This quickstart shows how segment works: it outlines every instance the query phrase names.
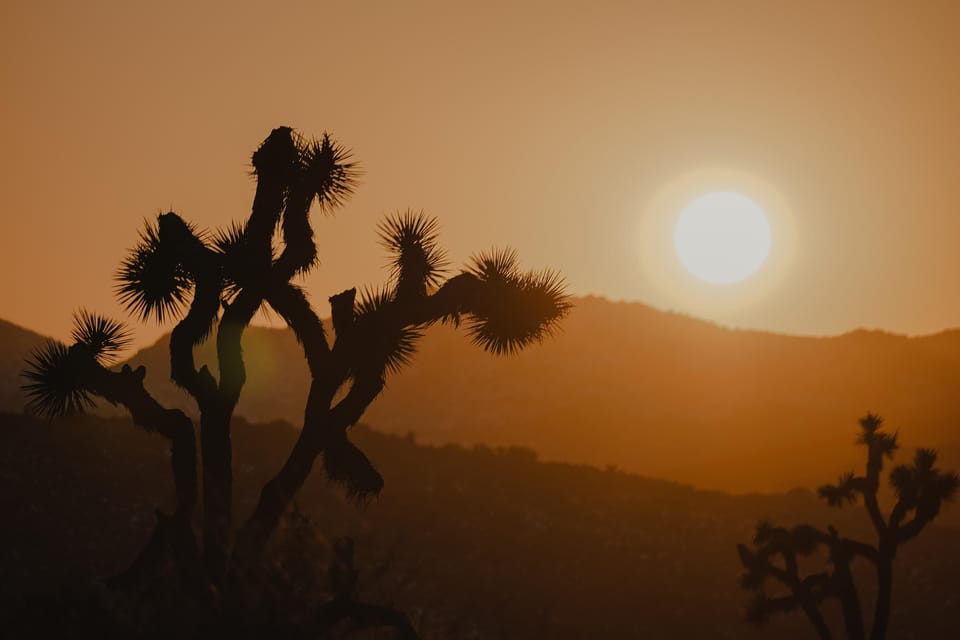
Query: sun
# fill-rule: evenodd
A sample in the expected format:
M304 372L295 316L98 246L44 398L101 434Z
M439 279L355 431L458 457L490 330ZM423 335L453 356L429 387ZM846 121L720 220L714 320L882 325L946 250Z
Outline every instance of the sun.
M772 244L771 226L764 211L751 199L737 192L710 192L695 199L685 206L675 224L673 237L676 256L689 273L708 284L726 285L741 282L757 272L768 258Z
M654 305L738 326L749 322L750 309L761 308L794 271L804 240L788 199L772 184L757 176L737 169L718 167L704 167L677 176L650 193L641 192L646 198L637 223L639 263L638 295Z

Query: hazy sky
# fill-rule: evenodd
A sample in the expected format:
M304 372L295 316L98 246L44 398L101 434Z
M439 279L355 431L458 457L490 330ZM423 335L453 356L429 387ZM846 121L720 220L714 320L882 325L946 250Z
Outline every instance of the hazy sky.
M327 130L353 150L366 171L360 191L335 219L317 220L322 266L305 284L318 302L349 286L379 283L386 275L374 227L383 214L412 206L440 217L450 255L457 261L490 246L513 245L529 267L552 266L564 271L574 293L640 301L740 326L807 334L834 333L865 326L918 334L960 325L960 38L960 3L946 2L534 2L183 2L3 0L0 17L2 55L0 317L61 338L68 334L71 313L80 306L121 317L112 294L112 275L148 215L171 208L205 228L247 215L254 186L248 173L250 153L273 127L284 124L314 135ZM772 186L789 206L796 230L795 260L776 288L735 312L718 313L691 300L681 305L655 286L641 266L639 226L649 202L669 181L709 166L746 172ZM159 336L160 328L143 325L136 332L140 344Z

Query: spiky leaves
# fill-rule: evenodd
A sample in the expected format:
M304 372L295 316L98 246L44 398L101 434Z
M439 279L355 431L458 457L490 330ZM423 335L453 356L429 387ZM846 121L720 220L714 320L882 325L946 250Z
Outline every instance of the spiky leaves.
M822 617L816 608L830 593L831 576L824 571L801 578L797 557L813 554L822 543L831 544L837 540L808 525L801 525L791 529L773 526L766 522L759 522L754 539L755 550L743 545L736 546L744 570L740 579L741 588L756 592L747 609L747 620L758 625L766 623L772 614L789 612L801 606L822 637L830 637ZM789 590L789 594L775 597L768 595L765 588L768 581L774 581Z
M423 334L419 325L408 325L392 316L393 293L385 289L363 291L355 305L353 322L356 329L356 339L353 346L353 376L369 376L376 379L385 380L388 374L395 373L410 362L415 352L417 343Z
M328 133L324 133L320 139L299 144L299 179L307 192L315 198L322 212L327 213L340 206L354 193L361 172L358 165L350 160L352 155L349 150L333 140Z
M309 210L315 200L323 212L330 213L354 192L360 172L349 151L325 133L320 139L306 140L288 126L275 128L253 156L254 172L258 179L258 188L253 210L245 230L251 259L263 270L269 266L273 234L282 217L282 231L285 248L273 267L285 277L304 272L315 266L317 257L312 228L309 221Z
M382 246L389 251L391 259L389 265L397 296L400 300L425 296L429 288L434 288L440 285L447 262L446 255L438 241L439 224L436 218L428 217L421 212L406 211L389 217L377 227Z
M952 502L960 491L960 473L953 471L949 472L941 472L936 485L936 493L942 502Z
M829 506L839 508L849 504L856 504L858 497L858 486L857 479L852 472L848 472L841 475L837 484L827 484L820 486L817 490L818 496L825 500Z
M106 366L113 364L118 354L129 346L131 342L131 336L129 331L122 323L81 309L74 317L74 328L72 334L75 344L82 346L84 350L100 364Z
M756 524L753 542L756 545L761 545L766 544L774 537L775 532L782 529L775 527L767 520L761 520Z
M799 525L791 528L791 542L793 549L797 554L805 556L812 554L817 549L823 538L821 532L814 527L807 525Z
M890 482L894 489L901 504L906 509L920 509L932 515L937 515L941 502L954 500L960 485L960 476L955 472L945 472L936 467L937 454L934 450L921 448L916 451L912 465L899 465L891 471Z
M523 272L519 269L516 253L511 250L501 250L478 255L474 258L467 272L475 278L479 284L473 291L470 299L462 307L469 315L467 329L474 343L495 354L512 354L533 343L540 342L555 331L560 321L571 308L563 279L553 271Z
M74 317L73 345L69 347L59 341L50 341L32 353L22 374L27 381L21 388L27 393L27 411L52 418L82 411L91 407L94 403L88 384L91 367L109 365L114 361L117 354L130 344L130 339L128 330L120 323L81 309Z
M211 239L212 248L218 256L224 293L228 300L236 296L242 288L249 286L253 283L259 273L256 262L250 259L250 254L248 247L246 227L239 223L233 221L230 225L213 233Z
M93 406L94 402L90 394L83 386L84 371L89 362L88 356L59 342L51 341L33 351L27 362L27 367L21 375L28 381L21 388L26 392L27 398L27 412L52 418L83 411Z
M892 459L899 447L897 433L890 434L883 430L884 420L878 415L869 412L859 420L860 432L857 439L857 444L867 447L867 457L866 474L861 477L849 472L842 474L837 484L827 484L818 488L818 495L827 502L829 506L838 507L856 503L859 497L863 495L867 509L879 530L884 527L877 503L876 496L880 475L885 459Z
M866 415L859 419L858 422L863 432L863 438L865 439L871 435L878 432L882 428L884 421L882 417L869 411Z
M324 472L329 480L344 487L349 497L361 502L379 494L383 487L383 478L364 453L344 436L329 444L323 452Z
M307 141L295 134L291 140L296 150L295 167L286 188L284 202L282 228L285 247L274 268L285 277L304 272L316 265L317 252L309 217L309 209L315 200L323 213L329 213L345 202L355 189L359 173L357 165L350 161L350 152L334 141L325 133L321 138Z
M897 433L892 434L884 433L876 433L870 444L877 453L883 457L888 459L892 459L899 446Z
M857 439L857 443L868 447L872 464L882 466L882 458L891 459L898 448L898 435L887 433L882 430L884 422L881 416L868 412L864 417L859 420L861 432Z
M764 547L767 553L780 553L787 552L799 555L808 555L814 552L823 538L822 534L814 528L807 525L799 525L791 529L773 526L768 522L762 521L757 524L753 543L759 547Z
M147 221L137 244L123 261L116 275L117 284L115 288L118 298L128 311L145 320L153 315L159 323L180 313L185 304L192 285L190 277L182 262L176 245L171 242L161 242L159 224Z

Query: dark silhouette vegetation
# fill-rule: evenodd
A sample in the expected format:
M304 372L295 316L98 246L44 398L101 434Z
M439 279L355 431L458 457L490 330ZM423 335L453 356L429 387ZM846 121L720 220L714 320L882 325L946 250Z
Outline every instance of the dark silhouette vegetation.
M418 438L381 434L361 424L351 429L351 439L374 461L386 484L380 498L361 509L320 474L312 474L266 546L263 577L255 585L259 604L234 614L250 629L262 619L293 621L302 629L335 594L328 573L338 538L353 537L357 602L380 602L405 613L422 639L464 640L689 638L807 640L814 636L805 615L777 615L756 630L743 621L743 593L735 586L740 563L732 548L751 534L759 513L774 522L807 522L824 529L831 523L850 537L865 539L873 529L858 509L832 510L807 489L775 494L730 495L627 474L617 470L543 462L526 449L421 445ZM133 427L130 420L82 415L48 424L30 416L0 414L0 503L5 511L0 531L0 605L0 629L27 629L4 637L70 637L49 632L72 614L89 619L103 609L125 638L155 627L157 637L185 638L196 621L192 596L142 601L126 593L87 587L91 579L122 568L153 531L155 505L168 509L175 503L161 437ZM899 551L890 638L934 639L960 637L959 530L944 528L938 521ZM289 424L252 424L234 419L235 510L240 517L254 510L262 484L282 465L299 432ZM47 595L51 593L88 594L94 605L77 611L75 596L54 610ZM869 565L851 566L865 598L872 597ZM166 571L157 580L157 595L177 593L178 577ZM827 603L824 612L833 625L838 608Z
M267 542L319 457L325 475L359 501L381 493L382 475L346 434L383 389L388 376L410 363L424 329L435 322L464 327L474 343L494 354L511 354L549 335L570 306L560 277L552 271L523 272L509 249L479 254L463 269L448 278L447 263L437 237L438 221L410 211L386 219L378 233L391 258L391 279L384 287L359 294L354 287L330 297L332 336L295 279L318 265L310 208L330 214L353 193L359 172L349 153L326 134L318 140L306 140L286 126L275 129L253 154L252 164L257 183L251 214L243 223L207 233L170 211L149 222L117 273L117 295L134 316L175 322L169 342L170 378L197 406L199 430L186 412L161 405L144 387L145 367L109 368L130 339L123 324L82 310L77 316L72 345L52 342L35 351L24 374L30 411L53 418L89 409L97 398L126 409L137 425L169 441L176 501L171 513L161 513L149 541L128 569L108 581L112 588L132 588L150 580L165 564L173 566L186 583L217 600L256 574ZM299 436L277 472L265 482L250 516L235 530L231 420L248 375L240 340L255 314L265 305L278 314L294 331L309 369L310 383ZM209 338L215 345L215 366L195 362L195 348Z
M917 449L912 463L893 467L888 476L896 502L887 515L880 508L881 477L885 460L892 459L898 448L897 434L884 431L881 417L869 413L859 421L861 431L857 442L867 450L864 474L844 473L837 483L820 486L817 494L832 507L841 507L861 501L877 538L874 544L843 536L832 524L825 529L806 524L787 528L763 522L757 526L752 548L742 544L737 547L743 567L742 587L758 593L748 608L748 619L757 623L766 622L772 614L802 610L813 625L819 637L826 640L834 637L822 609L826 600L838 600L841 609L845 636L850 640L882 640L887 637L892 607L894 561L901 546L917 537L939 514L944 503L952 500L960 487L960 474L936 468L937 453L929 449ZM867 562L876 572L876 592L871 625L866 623L860 592L854 579L853 564L858 561ZM820 551L826 552L826 569L805 573L801 560ZM786 593L770 596L765 588L769 582L777 582Z

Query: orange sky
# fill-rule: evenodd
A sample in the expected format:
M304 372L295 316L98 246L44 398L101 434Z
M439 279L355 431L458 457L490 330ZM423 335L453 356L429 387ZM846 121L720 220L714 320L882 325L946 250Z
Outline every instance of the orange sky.
M316 135L326 129L355 151L367 174L352 203L317 228L323 265L306 283L317 301L350 286L378 283L386 276L374 229L382 214L411 206L441 217L446 245L456 261L494 245L513 245L528 266L555 266L565 273L574 292L676 307L642 272L637 231L645 206L663 185L688 172L712 166L747 172L773 186L791 207L797 234L794 264L776 288L749 306L711 319L738 326L797 333L835 333L863 325L916 334L960 325L960 73L960 2L678 2L487 3L341 2L51 2L21 0L0 7L2 60L0 291L0 317L61 338L69 332L71 313L80 306L121 317L112 295L112 275L145 217L171 207L202 226L213 227L247 214L254 185L247 173L250 153L272 128L283 123ZM143 325L136 330L140 345L158 336L160 328ZM680 311L711 317L694 304Z

